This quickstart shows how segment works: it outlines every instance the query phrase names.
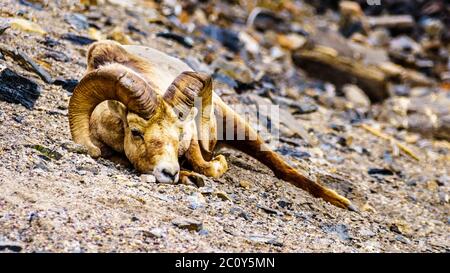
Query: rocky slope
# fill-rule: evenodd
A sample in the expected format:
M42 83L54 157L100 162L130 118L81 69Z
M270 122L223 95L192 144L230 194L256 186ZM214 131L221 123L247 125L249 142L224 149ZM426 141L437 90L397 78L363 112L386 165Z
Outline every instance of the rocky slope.
M411 64L396 64L398 69L411 69L427 82L417 87L417 81L398 79L387 87L388 101L375 103L360 85L347 85L341 88L332 78L319 79L312 73L305 73L292 56L305 53L304 45L311 51L340 43L315 41L312 50L310 39L320 29L327 26L337 40L346 42L369 39L376 30L358 31L347 38L338 30L345 13L322 4L316 9L302 1L288 1L282 6L271 6L263 0L260 4L277 12L256 13L253 6L230 1L213 4L191 1L180 5L166 0L162 5L151 1L83 1L87 6L76 1L21 1L5 0L0 3L1 88L6 90L7 70L21 78L13 83L33 81L38 85L23 85L39 95L38 99L29 96L30 106L19 98L0 99L0 251L44 252L49 251L80 252L112 251L125 252L448 252L450 248L449 228L450 146L448 141L409 131L398 123L411 112L400 112L398 100L408 100L419 95L440 101L444 110L433 116L435 121L445 116L449 91L445 67L438 71L424 72ZM154 47L184 60L195 69L214 74L216 91L229 103L278 104L281 108L280 141L272 145L292 163L352 200L360 209L359 213L339 209L275 178L267 168L246 155L227 149L220 151L228 160L231 169L220 179L205 179L205 187L157 184L149 177L104 159L92 160L80 146L71 141L67 117L67 108L72 88L81 77L86 66L85 54L89 43L104 38ZM437 49L449 52L443 35ZM364 44L365 48L387 51L387 47ZM425 34L405 33L417 41ZM396 120L381 118L383 110ZM400 36L392 30L387 40ZM385 61L395 62L391 54ZM398 98L400 90L407 94ZM323 15L315 13L325 8ZM443 124L439 130L447 132ZM441 63L440 56L434 62Z

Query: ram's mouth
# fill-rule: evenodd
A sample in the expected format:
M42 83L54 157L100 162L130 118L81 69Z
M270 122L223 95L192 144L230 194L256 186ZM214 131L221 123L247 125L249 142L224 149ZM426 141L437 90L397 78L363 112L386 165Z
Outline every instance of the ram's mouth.
M155 177L157 183L168 184L177 184L179 180L179 174L176 174L173 178L158 174L153 173L153 174Z

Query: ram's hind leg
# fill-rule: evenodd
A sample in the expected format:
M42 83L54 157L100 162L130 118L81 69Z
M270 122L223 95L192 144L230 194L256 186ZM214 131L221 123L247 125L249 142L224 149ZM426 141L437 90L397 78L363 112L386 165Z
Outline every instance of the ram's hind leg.
M274 172L275 176L296 186L308 192L314 196L319 197L337 206L351 210L357 210L347 198L340 195L336 192L307 177L298 170L294 168L289 164L279 155L271 150L261 137L249 125L230 108L221 101L216 101L217 108L218 120L223 120L223 127L222 132L233 132L233 137L225 142L235 148L246 153L267 166ZM226 134L220 139L227 139ZM246 136L244 140L240 140L242 136Z
M219 155L213 158L209 161L205 160L202 154L200 146L197 140L193 139L189 148L185 155L186 158L193 168L194 171L210 177L217 178L223 175L228 169L228 165L224 156L223 155Z

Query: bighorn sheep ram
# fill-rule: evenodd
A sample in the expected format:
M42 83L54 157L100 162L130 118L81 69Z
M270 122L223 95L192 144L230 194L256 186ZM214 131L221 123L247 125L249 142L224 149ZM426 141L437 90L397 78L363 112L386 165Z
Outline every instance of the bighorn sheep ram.
M71 132L74 141L87 147L89 155L95 158L107 154L110 149L124 154L137 170L143 173L152 173L160 183L175 183L180 179L195 175L188 171L180 171L179 158L183 156L196 172L212 177L220 177L228 168L224 155L214 156L213 152L218 140L255 158L271 169L277 177L298 187L339 207L354 210L355 208L348 199L306 177L283 160L281 156L270 150L261 137L239 116L213 92L211 76L202 73L194 72L190 67L180 60L148 47L140 46L121 45L112 41L101 41L93 44L88 50L87 71L75 89L69 104L69 120ZM234 137L230 140L218 136L217 126L227 129L222 132L232 130ZM201 104L193 103L201 97ZM238 134L245 135L239 141ZM197 113L198 119L193 118Z

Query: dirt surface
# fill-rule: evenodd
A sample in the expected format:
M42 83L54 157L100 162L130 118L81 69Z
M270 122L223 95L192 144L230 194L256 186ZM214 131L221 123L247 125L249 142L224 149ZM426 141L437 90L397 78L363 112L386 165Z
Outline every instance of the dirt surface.
M248 156L226 148L219 152L226 155L230 168L223 177L206 181L205 187L160 184L145 180L146 176L104 159L94 160L71 140L67 115L68 103L71 93L57 85L46 83L7 56L0 60L0 64L38 83L43 89L33 109L0 100L0 251L45 252L280 252L448 252L450 248L449 190L450 186L450 147L448 141L428 139L369 118L369 123L402 141L415 137L409 146L419 155L420 161L395 150L389 142L370 133L357 123L350 123L348 112L319 105L317 110L309 114L295 115L300 124L319 140L315 145L307 145L299 137L287 136L275 147L309 155L305 156L286 155L288 161L310 171L310 175L322 177L322 182L352 200L360 209L359 213L339 209L293 186L275 178L267 168ZM89 36L88 29L73 29L64 17L78 12L92 19L98 13L98 32L107 35L117 26L135 43L150 46L185 60L196 60L199 65L208 66L207 56L231 55L221 44L208 38L195 39L192 49L161 37L156 37L156 33L167 30L165 23L149 23L154 10L148 6L126 6L109 4L88 10L75 1L50 1L41 8L26 6L10 0L0 2L0 17L24 17L37 23L47 32L46 36L10 27L0 37L0 43L20 49L48 70L54 79L80 79L86 67L85 55L88 45L77 45L60 37L69 32ZM288 61L280 60L272 64L263 58L253 61L254 69L271 67L279 78L297 69ZM256 93L257 88L236 92L228 86L218 84L217 92L227 101L235 101L249 93ZM71 60L61 61L44 57L51 50L62 52ZM130 24L146 35L126 29ZM49 47L49 38L59 43ZM46 147L52 151L46 152L37 147ZM275 88L279 88L280 81L275 80ZM183 228L183 220L191 230Z

